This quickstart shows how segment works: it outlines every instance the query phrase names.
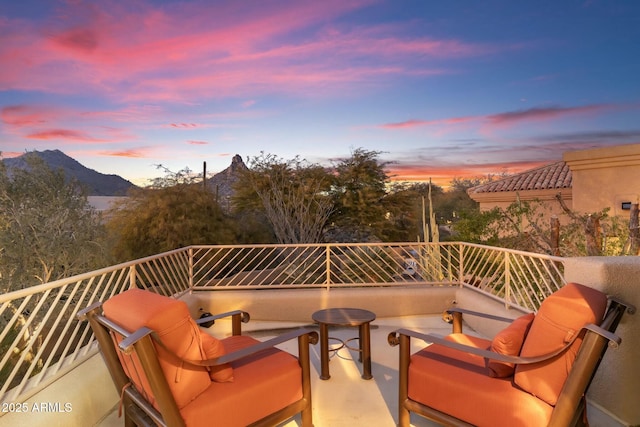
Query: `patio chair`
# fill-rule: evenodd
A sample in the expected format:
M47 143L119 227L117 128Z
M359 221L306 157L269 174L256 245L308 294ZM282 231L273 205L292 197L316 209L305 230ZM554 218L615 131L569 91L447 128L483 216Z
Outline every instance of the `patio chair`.
M560 426L581 425L585 422L584 395L608 346L617 347L621 340L614 333L625 311L633 314L634 308L585 286L573 283L566 285L544 300L537 314L526 314L515 320L491 340L484 339L462 333L462 315L475 315L501 321L512 320L462 309L452 309L453 333L445 338L404 329L390 333L388 339L391 346L399 345L399 403L398 426L408 427L412 412L445 425L462 426ZM410 351L411 338L416 338L432 344L411 356Z
M241 322L248 322L248 314L239 310L197 320L192 320L185 302L139 289L131 289L111 298L103 304L97 303L83 310L79 315L90 323L107 366L121 398L120 408L124 410L126 426L140 425L183 426L273 426L300 413L303 427L312 427L309 345L317 343L318 333L302 328L262 342L241 334ZM228 316L232 318L232 335L221 340L215 339L196 324ZM292 339L298 340L298 358L274 347Z

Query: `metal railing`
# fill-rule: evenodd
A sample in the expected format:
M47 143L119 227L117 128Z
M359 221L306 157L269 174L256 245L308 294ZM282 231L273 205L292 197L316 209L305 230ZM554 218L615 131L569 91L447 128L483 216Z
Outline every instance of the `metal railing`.
M133 287L145 288L163 295L177 297L190 291L216 291L234 289L325 288L376 286L465 286L510 305L535 310L543 299L564 284L562 258L463 243L381 243L375 244L259 245L245 246L191 246L60 280L0 295L0 398L3 403L21 402L95 353L97 348L88 325L75 319L79 310L97 301L104 301L116 294Z

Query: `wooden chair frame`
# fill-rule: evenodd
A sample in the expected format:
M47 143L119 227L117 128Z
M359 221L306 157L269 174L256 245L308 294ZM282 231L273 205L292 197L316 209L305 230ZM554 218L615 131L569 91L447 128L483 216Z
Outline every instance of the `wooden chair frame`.
M121 395L121 407L125 413L125 427L142 426L156 426L181 427L185 425L161 368L157 357L152 330L148 328L141 328L133 332L125 330L118 325L102 315L101 304L98 302L80 311L77 317L88 321L99 344L101 352L117 390ZM309 345L318 343L318 333L307 329L302 328L295 330L203 363L207 366L216 366L235 361L293 339L298 340L298 360L302 370L302 399L257 421L252 426L272 426L285 421L300 412L303 427L312 427L312 412L309 349ZM119 344L119 351L128 354L135 352L139 359L160 411L152 405L133 387L122 366L112 338L114 332L125 338ZM249 313L237 310L194 320L199 324L227 317L232 318L232 335L241 335L241 323L249 322Z
M616 348L622 340L614 333L624 313L634 314L635 307L609 297L608 309L600 325L585 325L577 336L582 336L583 340L571 370L552 413L548 427L583 426L584 396L608 347ZM400 329L389 334L388 343L392 346L399 346L399 402L398 427L409 427L411 412L445 425L471 427L471 425L459 419L430 407L420 402L409 399L408 391L411 337L430 343L435 343L490 359L517 364L537 363L556 356L568 348L571 343L567 344L560 352L533 358L507 356L481 349L449 341L437 336L404 329ZM462 333L463 314L478 316L499 321L511 322L512 319L456 308L446 311L452 317L453 333Z

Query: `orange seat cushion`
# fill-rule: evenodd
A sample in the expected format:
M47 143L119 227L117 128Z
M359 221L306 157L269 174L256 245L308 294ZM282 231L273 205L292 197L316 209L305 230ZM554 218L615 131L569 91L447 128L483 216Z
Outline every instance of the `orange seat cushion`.
M497 334L492 340L490 350L500 354L512 356L519 356L523 343L533 321L535 316L532 312L516 319L508 326ZM493 377L509 377L514 374L515 368L515 364L490 359L487 364L489 369L489 374Z
M603 318L607 304L607 299L606 295L594 289L579 284L571 283L566 285L545 299L536 315L525 340L520 355L524 357L538 356L550 353L563 347L574 337L579 334L582 327L591 323L599 325ZM514 380L517 385L538 397L551 405L555 405L559 395L570 371L582 341L580 336L564 353L547 361L538 364L524 365L518 365L515 370Z
M180 411L187 426L193 427L218 425L228 427L245 426L254 422L301 399L302 395L301 376L301 368L296 357L288 353L275 348L271 348L232 363L234 382L212 382L209 388L192 402ZM259 341L247 336L232 336L221 340L227 353L250 346Z
M510 378L491 378L484 358L448 348L441 345L433 344L411 356L409 371L409 398L424 404L432 408L478 426L507 427L547 425L553 408L546 403L513 385ZM450 335L447 339L480 348L488 349L492 345L490 341L461 334Z
M139 289L131 289L111 298L102 305L105 316L128 331L133 332L142 327L146 327L152 330L170 352L160 346L156 345L159 362L170 389L179 408L186 405L209 387L211 380L206 368L184 363L170 353L185 359L198 360L206 359L202 346L200 329L190 315L187 305L182 301ZM157 406L151 390L139 364L135 358L126 357L118 352L127 374L138 390L142 392L153 405Z

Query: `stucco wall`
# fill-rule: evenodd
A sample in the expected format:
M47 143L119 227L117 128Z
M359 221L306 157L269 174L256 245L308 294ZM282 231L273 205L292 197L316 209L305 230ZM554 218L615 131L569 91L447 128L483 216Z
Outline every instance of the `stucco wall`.
M243 310L249 312L253 320L274 321L285 319L291 322L312 322L311 315L316 310L334 307L357 307L373 311L379 318L412 315L421 315L427 313L441 313L452 304L456 297L457 287L443 286L430 287L418 286L416 287L338 288L324 289L284 289L264 291L231 291L195 292L182 298L188 305L194 317L198 317L202 310L217 313L233 310Z
M507 191L491 193L478 193L472 195L473 199L480 204L480 210L489 210L495 207L499 207L505 209L517 200L526 201L540 201L548 203L550 213L559 215L563 212L561 206L556 200L556 195L560 193L566 205L571 209L573 204L572 197L572 189L547 189L545 190L513 191Z
M625 145L564 153L563 159L572 170L573 206L577 212L596 212L601 210L605 207L610 207L610 215L628 216L629 212L621 209L621 202L628 202L637 203L640 199L640 144Z
M588 394L588 400L607 411L616 415L625 425L636 426L640 425L640 314L625 314L617 330L617 334L622 338L622 345L617 349L609 349L606 354L594 379ZM600 290L640 308L640 257L581 257L567 259L565 263L565 277L568 282L577 282Z

